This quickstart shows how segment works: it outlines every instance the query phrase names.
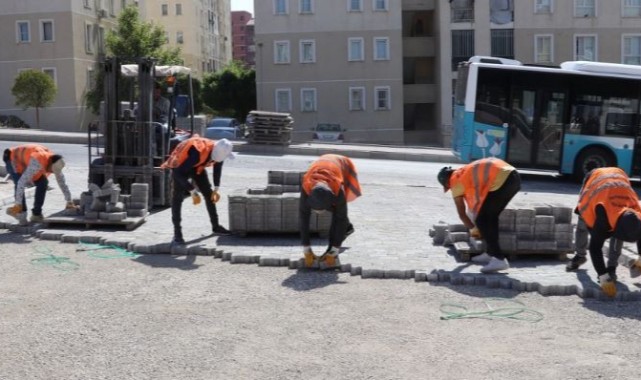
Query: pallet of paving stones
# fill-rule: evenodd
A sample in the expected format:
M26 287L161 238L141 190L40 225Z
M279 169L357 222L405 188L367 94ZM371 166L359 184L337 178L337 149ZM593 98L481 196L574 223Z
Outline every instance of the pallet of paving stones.
M293 129L293 119L289 113L282 113L258 111L251 111L247 118L247 128L249 133L248 142L255 144L280 145L289 145L291 141L291 133Z
M504 209L499 218L499 244L506 255L512 258L519 256L532 255L542 255L555 256L561 259L565 259L567 254L574 251L572 216L572 208L556 205L544 205L528 209ZM461 224L447 224L442 222L433 226L430 232L434 244L453 247L461 261L468 261L473 255L484 252L485 247L483 241L471 237L466 227Z
M109 216L120 218L124 215L101 215L98 219L90 219L83 216L74 216L54 214L45 218L42 223L48 228L52 226L69 225L82 225L86 228L105 227L123 227L129 231L133 230L145 222L147 215L140 217L128 217L124 216L124 219L116 220L109 220ZM110 213L113 214L119 214L117 213Z

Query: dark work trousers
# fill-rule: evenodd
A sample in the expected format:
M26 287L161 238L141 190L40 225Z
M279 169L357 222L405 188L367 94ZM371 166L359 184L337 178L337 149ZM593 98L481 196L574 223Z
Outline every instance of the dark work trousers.
M209 215L212 228L217 227L219 222L216 206L211 199L212 190L210 182L207 176L207 171L205 170L200 174L196 174L194 169L190 177L194 182L198 189L202 194L202 200L205 204ZM172 207L172 221L174 228L174 234L176 238L183 238L181 226L181 209L185 194L189 192L189 189L186 189L179 185L180 181L173 180L174 187L173 188L171 209ZM172 176L174 175L175 171L172 171Z
M36 188L35 193L34 206L32 210L32 215L42 215L42 207L44 203L46 195L47 188L49 183L46 175L42 175L38 180L34 182L35 188ZM4 160L6 168L8 174L10 174L11 178L14 183L14 196L17 189L17 184L20 178L21 178L21 174L15 172L12 165L10 160ZM23 210L26 211L27 210L26 201L26 192L23 196L22 205Z
M508 176L505 182L499 189L489 192L483 204L475 221L475 224L478 228L486 244L486 252L491 256L501 260L505 258L499 246L499 218L500 214L506 207L512 198L517 194L521 187L520 177L517 171L513 170Z

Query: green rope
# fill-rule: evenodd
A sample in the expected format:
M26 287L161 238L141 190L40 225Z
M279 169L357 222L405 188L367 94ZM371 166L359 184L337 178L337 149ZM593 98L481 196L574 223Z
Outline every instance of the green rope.
M440 317L441 320L482 318L485 319L511 319L535 323L543 320L543 314L534 310L526 308L524 304L518 301L498 298L491 298L483 302L488 310L477 311L473 311L462 305L446 303L440 306L440 311L446 315ZM489 301L497 301L510 304L506 306L496 305L491 305Z
M76 249L76 251L86 251L90 257L105 259L122 258L135 258L139 256L139 255L133 252L127 250L123 248L112 245L91 244L87 243L79 242L79 248Z
M61 256L57 256L51 253L51 250L47 248L37 246L35 249L36 252L45 255L46 257L35 258L31 260L31 264L36 265L50 266L58 270L65 271L71 271L79 269L79 264L71 260L67 257Z

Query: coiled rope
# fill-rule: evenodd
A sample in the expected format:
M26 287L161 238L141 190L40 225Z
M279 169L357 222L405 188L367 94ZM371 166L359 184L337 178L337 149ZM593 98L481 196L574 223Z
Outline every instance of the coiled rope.
M511 319L535 323L543 320L543 314L535 310L529 309L522 302L500 298L489 298L484 301L487 310L478 311L470 310L466 307L458 304L445 303L440 305L440 311L445 314L439 318L442 320L473 318L492 319ZM492 304L495 302L499 304Z

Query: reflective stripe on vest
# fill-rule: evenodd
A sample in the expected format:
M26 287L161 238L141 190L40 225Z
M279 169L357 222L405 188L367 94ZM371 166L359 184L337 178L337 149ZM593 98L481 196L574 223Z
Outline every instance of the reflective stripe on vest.
M595 210L597 205L602 205L605 209L611 232L615 227L619 217L624 211L631 210L641 217L641 210L637 196L631 186L629 179L623 170L616 168L600 168L594 170L590 176L585 182L580 193L578 205L578 211L584 221L588 227L592 228L596 221L596 214Z
M214 141L209 139L200 137L196 135L184 141L177 145L170 156L161 166L163 168L169 168L171 169L176 168L183 164L188 158L190 148L194 147L199 152L199 162L195 165L196 173L198 174L202 173L205 168L212 165L211 156L215 143Z
M320 157L319 159L312 163L303 178L303 189L306 194L310 194L313 188L317 183L322 182L326 183L330 188L334 195L338 195L342 185L344 190L347 203L361 196L361 189L354 164L350 159L344 156L332 154L328 154Z

